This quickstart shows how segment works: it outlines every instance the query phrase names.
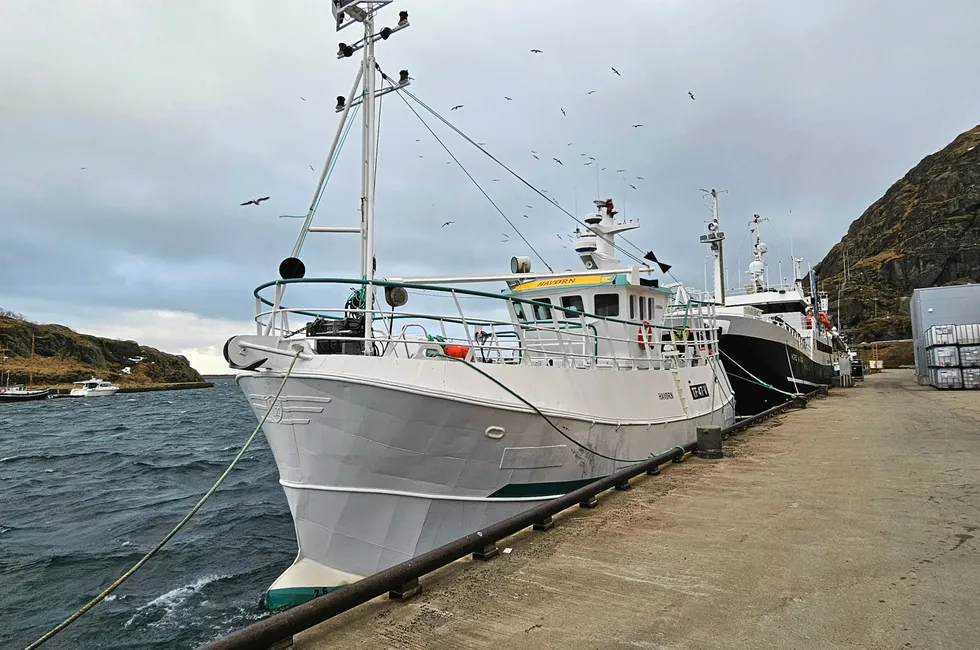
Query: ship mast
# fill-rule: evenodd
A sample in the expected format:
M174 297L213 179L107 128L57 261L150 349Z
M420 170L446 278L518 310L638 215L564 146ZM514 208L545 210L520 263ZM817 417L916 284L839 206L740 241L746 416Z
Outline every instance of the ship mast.
M707 225L708 234L700 236L700 242L709 244L712 252L714 268L713 289L715 303L723 306L725 302L725 291L723 245L724 233L720 230L719 215L719 194L728 191L712 189L701 191L711 195L712 199L713 219Z
M766 289L764 280L765 268L764 256L767 251L767 246L761 239L761 222L769 219L762 218L759 214L754 214L750 224L750 228L754 235L753 256L753 260L749 265L749 269L747 272L750 277L750 282L749 291L756 292Z
M380 70L375 57L375 43L379 40L387 40L392 34L409 26L408 11L400 11L396 27L385 27L376 32L374 19L378 12L394 0L331 0L333 14L338 32L356 22L362 23L364 37L354 44L338 43L337 59L349 58L359 50L363 50L363 57L349 95L337 97L336 112L342 115L299 235L291 255L280 264L280 274L283 279L297 279L305 276L305 266L299 258L307 233L316 232L358 234L360 238L360 276L366 283L361 293L365 338L364 355L373 355L375 346L371 345L375 288L372 283L375 278L374 236L377 134L376 101L385 94L401 89L410 84L409 70L400 70L397 82L386 88L377 88L377 76L380 72L385 80L392 81ZM335 161L350 109L358 104L362 108L362 134L360 222L359 226L331 226L315 227L311 224L329 172ZM278 285L273 310L279 307L286 285ZM266 334L271 333L273 319L270 319Z

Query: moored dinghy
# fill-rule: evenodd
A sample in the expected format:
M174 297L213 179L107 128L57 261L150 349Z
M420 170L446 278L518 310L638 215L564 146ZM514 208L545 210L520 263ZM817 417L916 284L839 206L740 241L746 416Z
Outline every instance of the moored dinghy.
M672 295L647 276L656 270L644 264L624 267L615 256L615 234L639 225L616 223L613 201L599 201L576 245L586 271L534 274L527 258L514 257L509 275L376 280L374 273L374 42L373 19L379 3L354 2L357 20L364 22L364 75L364 169L362 226L311 228L315 199L293 252L280 267L281 278L258 288L257 334L232 337L223 351L258 419L273 451L295 525L299 550L294 564L266 591L265 604L274 607L296 604L411 558L672 447L694 441L698 424L728 425L735 419L732 393L720 361L712 306L692 302L686 328L698 344L674 346L663 318ZM308 278L298 257L307 232L358 232L362 241L360 279ZM286 307L286 289L298 284L357 287L344 307L320 309ZM314 318L300 329L290 329L289 319ZM344 127L351 101L338 101ZM409 24L403 11L398 29Z

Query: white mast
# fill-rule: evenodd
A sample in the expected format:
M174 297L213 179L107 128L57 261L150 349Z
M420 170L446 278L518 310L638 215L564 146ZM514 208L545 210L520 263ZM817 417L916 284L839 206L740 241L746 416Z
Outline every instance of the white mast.
M343 114L291 257L280 264L280 275L285 279L304 278L305 268L299 257L308 232L355 233L360 235L360 269L362 279L370 283L375 278L374 243L374 216L377 137L376 100L385 94L410 85L408 70L400 70L397 84L378 90L376 84L379 69L373 52L377 40L386 40L394 33L409 26L408 11L399 11L399 21L394 28L385 27L374 33L374 18L378 11L394 0L332 0L332 10L338 32L356 22L363 23L364 35L360 41L351 45L341 42L338 47L337 59L350 58L358 49L364 49L363 58L349 96L337 96L336 112ZM312 227L312 221L327 175L335 160L341 135L344 130L351 106L362 104L362 172L361 176L360 223L359 227L341 226ZM368 283L364 289L364 303L365 355L373 355L374 347L371 343L375 287ZM285 286L277 287L274 310L278 308ZM271 319L266 334L270 333L272 326ZM360 96L355 100L359 86L361 90Z
M765 286L765 267L764 256L767 250L767 246L761 239L761 222L768 220L763 218L759 214L755 214L750 222L750 226L755 238L753 249L753 260L749 265L749 269L747 272L750 277L750 283L749 290L753 292L764 290Z
M640 227L639 222L628 221L616 223L613 218L617 213L611 199L594 201L596 208L596 213L585 218L586 231L576 230L575 249L587 270L619 269L620 262L615 256L615 234Z
M713 218L707 227L708 233L700 237L700 242L710 244L711 249L714 260L714 283L713 290L715 304L725 305L725 282L723 248L724 232L720 231L719 214L719 194L728 190L701 190L712 196L713 204Z

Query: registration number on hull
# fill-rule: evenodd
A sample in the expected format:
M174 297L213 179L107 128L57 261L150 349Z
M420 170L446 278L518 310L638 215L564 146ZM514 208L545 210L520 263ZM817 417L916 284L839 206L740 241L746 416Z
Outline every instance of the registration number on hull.
M706 384L695 384L690 386L692 396L695 400L709 397L710 395Z

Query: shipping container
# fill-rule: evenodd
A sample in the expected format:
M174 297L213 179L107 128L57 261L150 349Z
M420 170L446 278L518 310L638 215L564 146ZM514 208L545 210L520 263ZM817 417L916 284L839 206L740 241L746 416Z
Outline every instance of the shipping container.
M970 346L959 346L959 365L963 368L976 368L980 367L980 345L974 345Z
M980 323L980 284L971 284L940 287L929 287L914 290L910 302L910 313L912 329L912 336L917 382L926 385L930 381L926 356L926 332L931 326L947 324L959 325Z
M958 345L980 345L980 323L972 323L974 324L958 325L956 327L956 337Z
M957 345L957 326L948 324L944 325L936 325L929 328L926 332L926 347L941 346Z
M961 370L958 368L929 368L930 385L942 389L958 389L963 388L963 379Z
M980 368L964 368L961 370L963 387L967 389L980 389Z
M934 368L956 367L960 366L959 348L955 346L940 346L928 348L926 352L927 358L928 366Z

